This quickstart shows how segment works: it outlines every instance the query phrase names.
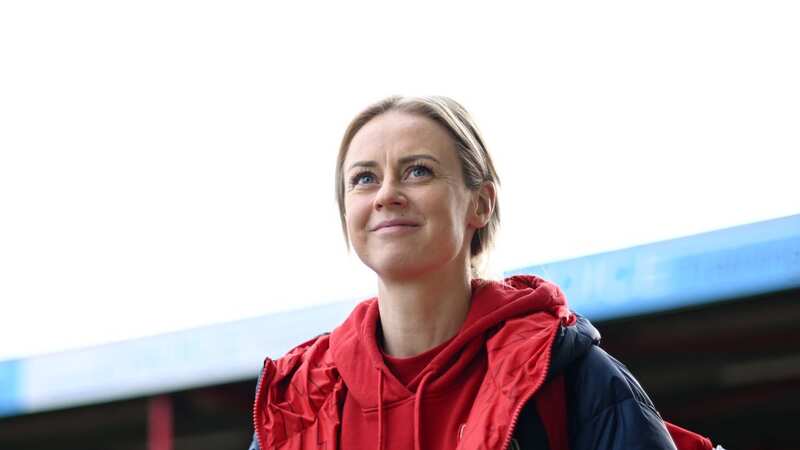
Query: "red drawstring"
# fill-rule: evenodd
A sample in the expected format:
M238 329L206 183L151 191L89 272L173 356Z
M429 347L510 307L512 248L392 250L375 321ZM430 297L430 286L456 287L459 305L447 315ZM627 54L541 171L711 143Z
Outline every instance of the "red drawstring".
M383 378L384 380L383 371L378 367L378 389L379 387L378 403L378 450L384 450L383 441Z
M427 372L422 378L420 382L416 391L414 409L414 430L415 450L421 450L420 438L421 418L420 408L423 390L426 382L429 376L433 374L433 372Z

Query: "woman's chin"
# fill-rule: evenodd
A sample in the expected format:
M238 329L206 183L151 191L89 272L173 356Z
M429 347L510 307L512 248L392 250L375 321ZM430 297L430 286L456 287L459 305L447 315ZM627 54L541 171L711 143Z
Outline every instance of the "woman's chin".
M426 264L417 258L383 258L379 261L365 263L380 278L384 280L408 280L425 276L428 273L435 271L435 265L431 264Z
M375 273L381 280L401 280L406 281L423 278L445 271L449 271L448 266L461 266L468 267L468 259L466 246L461 252L457 247L437 246L394 246L385 246L378 251L370 252L359 252L357 247L356 252L363 263Z

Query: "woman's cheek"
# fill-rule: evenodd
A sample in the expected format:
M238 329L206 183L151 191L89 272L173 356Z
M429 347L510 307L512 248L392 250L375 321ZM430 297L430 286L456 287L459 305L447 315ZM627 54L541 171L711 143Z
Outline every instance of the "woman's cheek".
M362 198L352 198L345 202L345 218L347 225L348 231L351 235L351 237L355 234L363 232L367 224L369 216L369 211L366 207L366 201Z

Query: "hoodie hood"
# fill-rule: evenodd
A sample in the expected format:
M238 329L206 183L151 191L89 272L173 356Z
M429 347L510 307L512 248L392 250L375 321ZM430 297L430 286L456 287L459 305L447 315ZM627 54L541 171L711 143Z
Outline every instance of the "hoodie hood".
M393 403L413 396L422 378L428 377L425 389L426 394L432 394L447 386L484 346L492 331L508 321L535 313L544 313L557 322L571 323L575 320L568 309L565 297L557 286L538 277L525 275L509 277L502 282L475 279L472 283L472 299L469 313L459 332L408 387L400 383L386 366L376 338L379 320L378 303L375 298L360 303L342 325L333 331L330 338L332 355L341 376L348 388L348 392L365 411L378 407L380 403ZM382 372L384 379L382 392L376 387L376 371Z

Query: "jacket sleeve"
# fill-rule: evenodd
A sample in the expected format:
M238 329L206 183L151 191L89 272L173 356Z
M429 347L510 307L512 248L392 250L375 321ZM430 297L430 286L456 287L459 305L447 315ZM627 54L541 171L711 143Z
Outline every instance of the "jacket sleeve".
M567 370L567 394L570 435L570 449L575 450L676 450L675 446L666 428L662 419L644 390L624 365L596 346L592 346L588 352Z

